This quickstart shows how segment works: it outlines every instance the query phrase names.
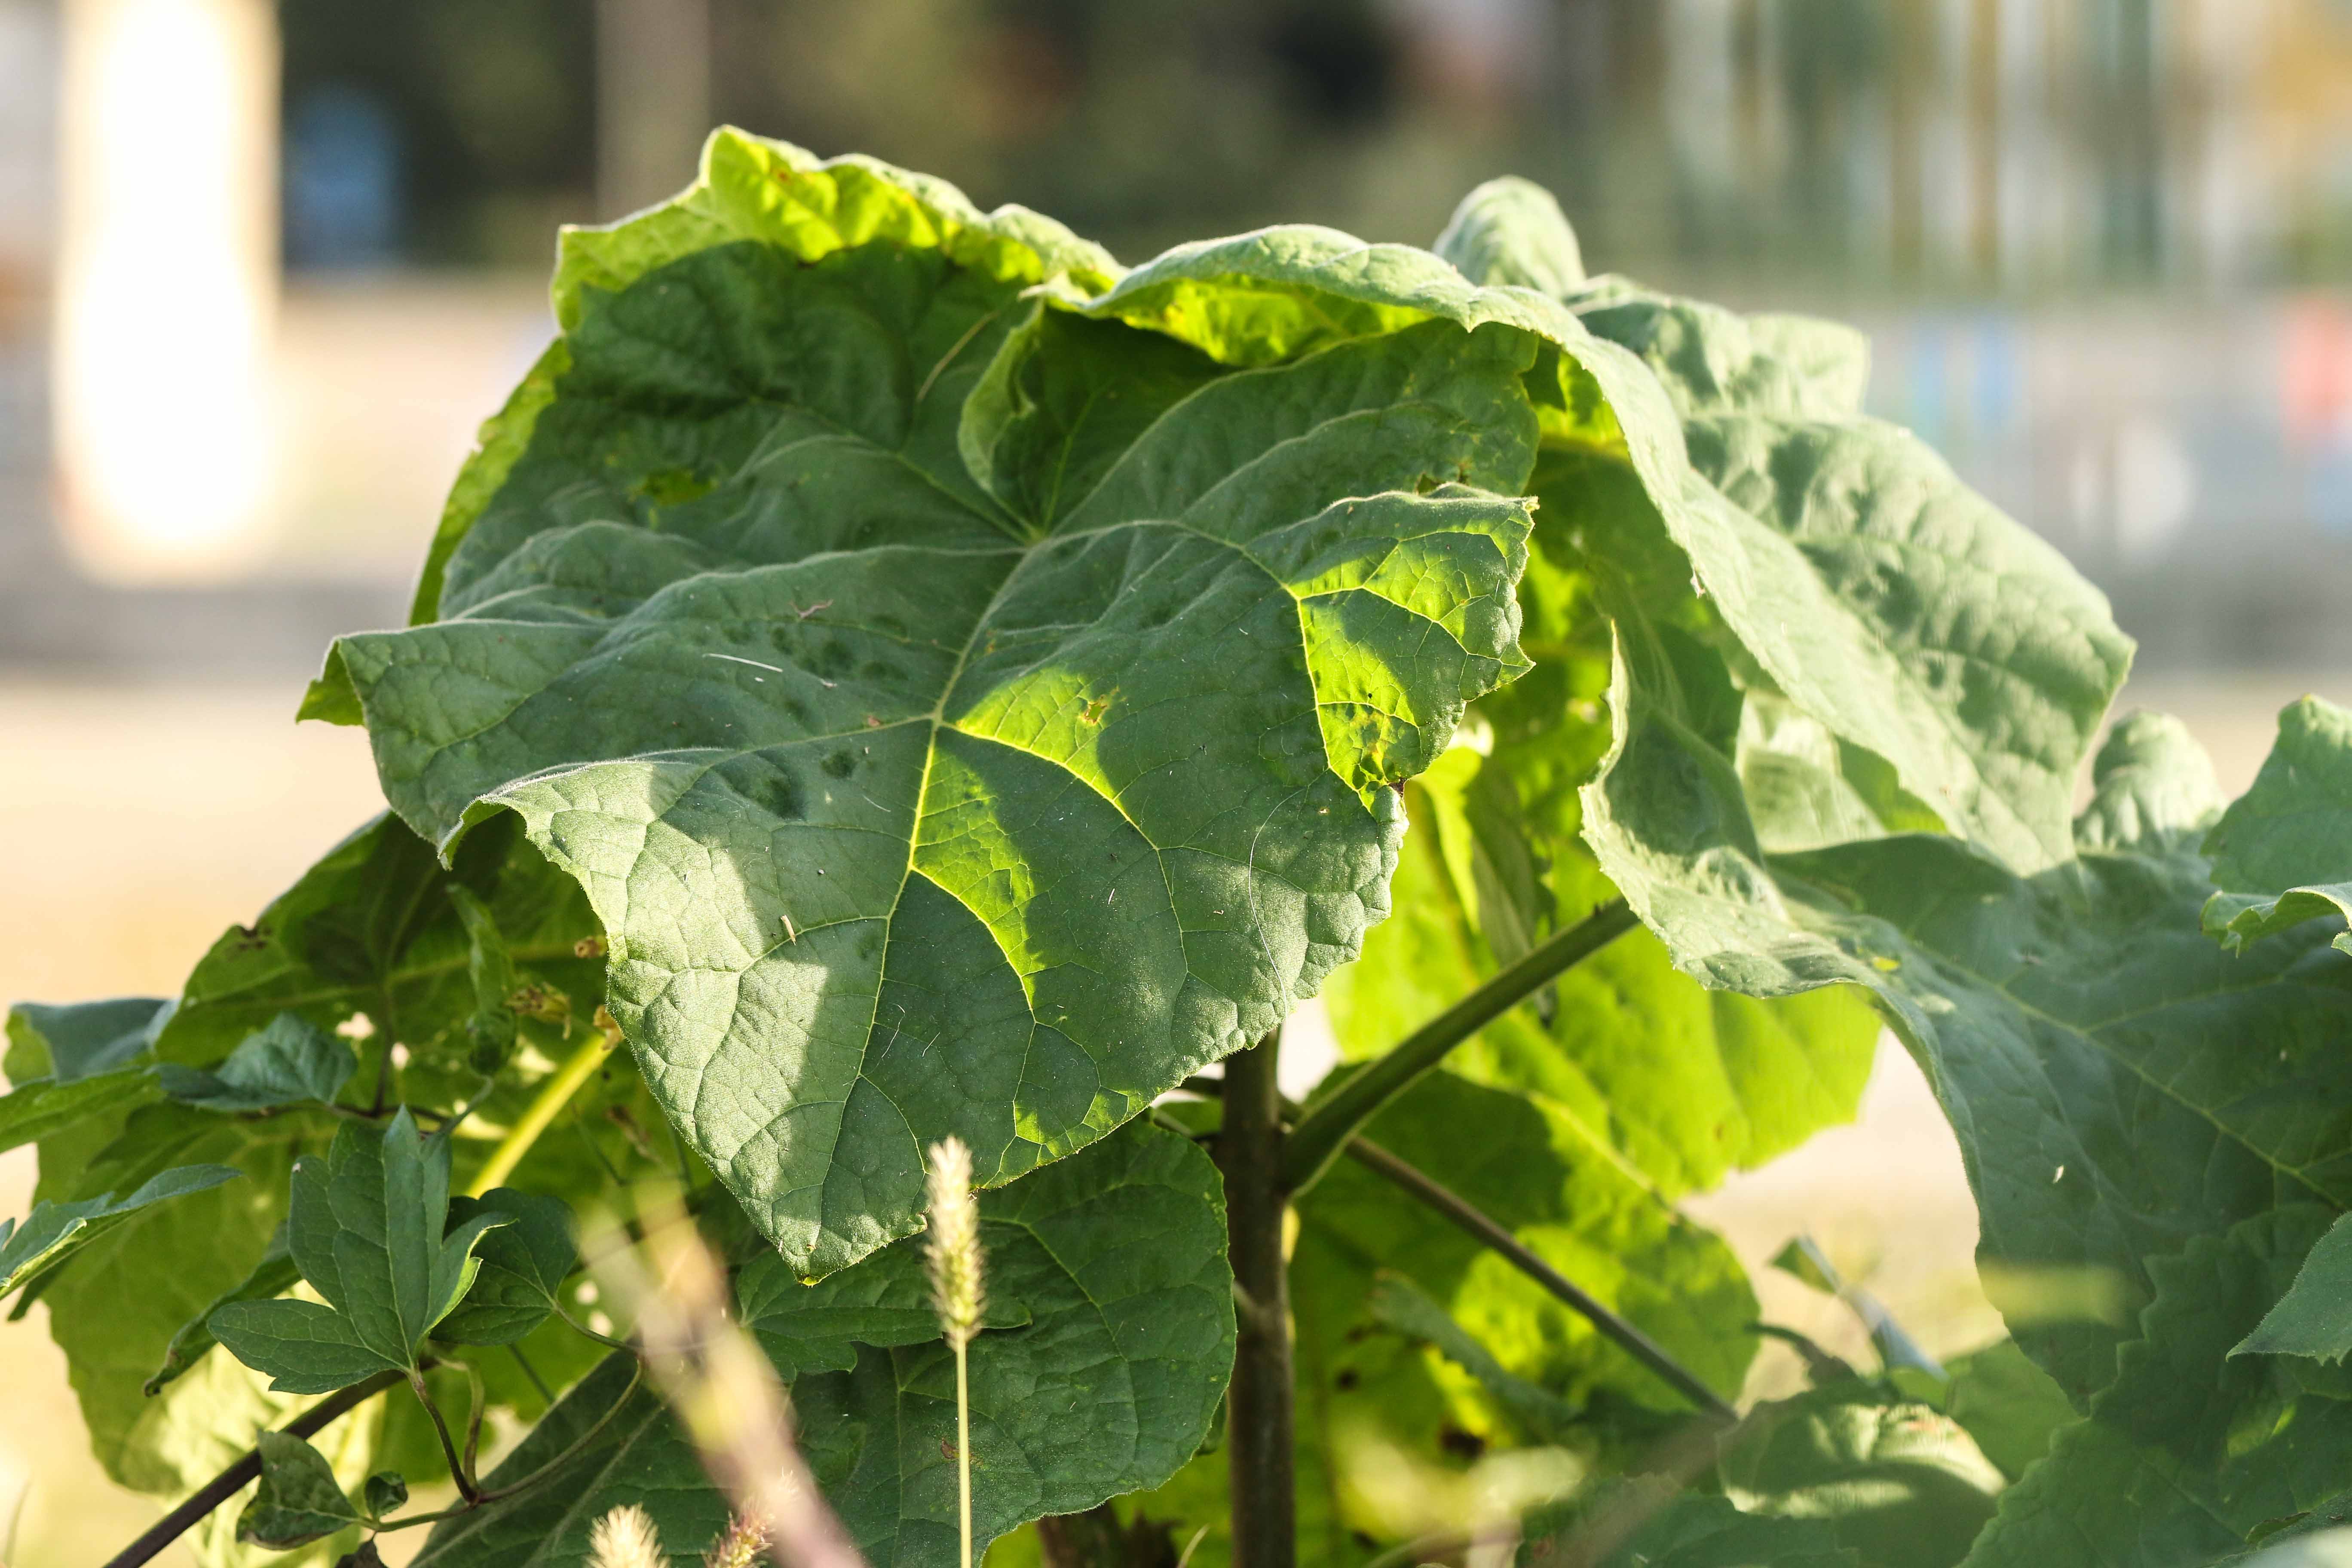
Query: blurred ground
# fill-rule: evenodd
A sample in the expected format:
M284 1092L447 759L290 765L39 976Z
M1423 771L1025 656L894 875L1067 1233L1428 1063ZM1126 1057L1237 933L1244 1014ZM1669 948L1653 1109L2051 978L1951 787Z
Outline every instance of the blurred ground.
M184 689L0 683L0 848L10 876L0 907L0 1002L170 993L227 923L247 921L320 852L382 805L361 731L291 722L295 686ZM1689 1206L1727 1234L1758 1275L1768 1315L1851 1355L1864 1352L1860 1328L1834 1304L1761 1266L1794 1231L1811 1229L1839 1264L1881 1297L1932 1352L1962 1352L2000 1333L1970 1268L1976 1224L1953 1141L1916 1068L1892 1045L1885 1046L1859 1121ZM0 1331L0 1541L22 1498L14 1568L100 1563L161 1511L148 1500L110 1488L86 1452L64 1371L40 1310ZM2135 684L2123 703L2178 712L2213 752L2226 793L2242 790L2268 749L2276 709L2308 689L2352 704L2352 676L2263 675ZM23 1214L34 1174L30 1150L0 1155L0 1213ZM1751 1377L1751 1393L1781 1392L1795 1383L1794 1361L1770 1350Z

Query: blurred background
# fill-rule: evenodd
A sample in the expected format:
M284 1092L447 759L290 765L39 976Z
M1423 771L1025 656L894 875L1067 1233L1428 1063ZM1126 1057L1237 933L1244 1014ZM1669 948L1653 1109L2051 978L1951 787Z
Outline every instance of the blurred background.
M2305 689L2352 700L2352 0L0 0L0 1001L169 992L225 924L244 920L378 800L361 736L289 722L299 690L333 633L401 620L412 570L471 436L551 333L543 290L557 224L613 218L684 185L706 129L725 121L828 153L859 149L1055 215L1132 262L1177 239L1296 219L1425 244L1469 184L1516 171L1558 190L1593 266L1743 307L1815 310L1861 321L1876 341L1874 410L1910 425L2108 591L2142 649L2131 699L2183 713L2214 751L2233 793L2260 763L2276 706ZM1997 1332L1967 1268L1974 1221L1949 1137L1908 1062L1887 1052L1862 1122L1696 1205L1758 1259L1808 1226L1941 1351ZM156 1510L105 1488L81 1453L60 1363L31 1325L0 1331L0 1542L21 1503L13 1563L97 1562ZM1773 1313L1848 1348L1860 1337L1774 1285ZM22 1212L32 1172L26 1150L0 1158L0 1212Z

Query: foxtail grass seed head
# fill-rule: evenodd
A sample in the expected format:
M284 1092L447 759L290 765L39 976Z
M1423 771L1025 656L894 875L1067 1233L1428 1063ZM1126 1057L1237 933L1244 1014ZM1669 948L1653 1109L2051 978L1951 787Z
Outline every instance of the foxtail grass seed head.
M704 1568L753 1568L768 1542L769 1533L765 1526L750 1513L738 1512L704 1557Z
M632 1504L615 1508L599 1519L592 1529L590 1568L669 1568L668 1559L664 1555L653 1521L641 1507Z
M978 1331L984 1308L983 1256L979 1237L977 1207L971 1191L971 1152L959 1139L949 1137L929 1149L928 1259L935 1309L949 1344L961 1350Z

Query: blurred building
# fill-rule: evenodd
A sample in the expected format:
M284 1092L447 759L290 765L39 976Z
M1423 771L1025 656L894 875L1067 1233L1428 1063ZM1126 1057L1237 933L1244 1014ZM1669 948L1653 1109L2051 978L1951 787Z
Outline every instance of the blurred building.
M1593 264L1747 306L1811 307L1864 320L1879 344L1873 397L2107 585L2157 665L2352 661L2352 0L0 0L0 659L143 664L196 650L270 668L311 657L328 631L388 616L472 429L544 341L543 277L556 224L618 216L685 183L703 129L723 120L829 152L859 148L1055 214L1133 260L1172 240L1289 218L1425 241L1467 184L1510 169L1559 189ZM151 237L173 224L210 238L173 247Z

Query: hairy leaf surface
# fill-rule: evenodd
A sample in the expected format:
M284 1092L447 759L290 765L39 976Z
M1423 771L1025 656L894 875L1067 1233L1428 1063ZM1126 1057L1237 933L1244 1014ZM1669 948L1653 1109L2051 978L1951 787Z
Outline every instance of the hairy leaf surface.
M1046 1512L1071 1512L1162 1480L1197 1448L1217 1410L1233 1354L1232 1283L1223 1258L1223 1206L1213 1167L1186 1139L1138 1124L1066 1161L980 1199L991 1289L1021 1304L1021 1326L987 1329L970 1346L975 1530L982 1542ZM909 1238L814 1286L801 1286L779 1268L756 1265L741 1283L745 1320L790 1376L801 1440L819 1479L868 1560L882 1568L954 1563L957 1554L954 1365L935 1328L896 1306L920 1275L919 1238ZM635 1501L653 1515L667 1551L683 1558L705 1547L726 1519L726 1507L658 1399L639 1389L589 1446L546 1485L437 1527L417 1563L436 1568L582 1563L592 1522L613 1507ZM546 1463L613 1409L628 1379L618 1355L577 1387L488 1481L494 1487Z
M1249 371L1114 323L1039 319L1022 291L1051 276L1080 294L1107 279L1096 254L1028 214L979 215L937 184L722 132L687 197L609 232L574 235L557 291L567 336L526 440L446 559L433 625L339 642L322 693L354 692L394 810L436 844L494 805L520 813L535 845L584 885L613 941L612 1005L671 1116L803 1275L842 1268L913 1227L924 1143L956 1132L996 1183L1097 1140L1184 1076L1264 1033L1345 957L1384 909L1397 783L1433 757L1465 703L1525 668L1513 639L1527 513L1517 501L1537 424L1520 380L1538 351L1528 336L1433 321L1253 361Z

